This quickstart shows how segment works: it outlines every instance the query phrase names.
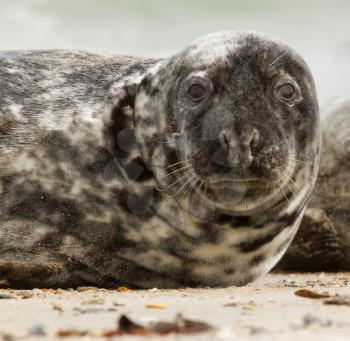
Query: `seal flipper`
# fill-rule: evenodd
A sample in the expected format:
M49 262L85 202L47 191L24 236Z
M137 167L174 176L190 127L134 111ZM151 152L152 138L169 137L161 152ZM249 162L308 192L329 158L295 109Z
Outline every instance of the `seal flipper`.
M277 265L274 270L281 271L293 271L302 272L307 271L311 272L316 271L336 271L341 268L343 260L343 248L340 242L339 236L332 222L324 210L311 208L306 210L305 214L298 232L295 237L291 245L282 259Z
M13 219L1 222L0 233L1 240L0 247L0 287L4 288L8 287L25 289L26 288L43 288L56 287L64 288L92 284L87 280L82 278L79 266L68 257L59 252L60 240L60 233L53 227L36 221L32 222L24 219Z
M23 289L37 287L35 288L54 287L75 287L78 281L76 280L68 270L65 264L56 262L43 263L35 261L22 261L0 260L0 287L5 288L7 287ZM68 277L70 281L67 281Z
M26 289L39 288L75 288L81 286L102 286L110 288L115 288L115 280L102 276L80 263L73 262L68 264L63 262L51 262L0 260L0 288Z

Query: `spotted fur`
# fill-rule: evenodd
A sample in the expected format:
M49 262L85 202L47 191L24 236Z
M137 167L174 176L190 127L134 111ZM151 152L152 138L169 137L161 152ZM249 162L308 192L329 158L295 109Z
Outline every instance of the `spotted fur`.
M126 285L145 288L158 287L244 285L270 270L283 254L296 232L315 181L318 168L319 144L318 109L313 81L305 62L291 49L279 41L253 33L222 32L202 38L174 56L160 60L96 55L81 52L53 51L1 52L0 59L0 171L1 178L0 217L0 275L2 285L20 287L47 286L66 287L87 284L102 286ZM189 104L184 83L193 77L205 77L212 81L212 94L198 106ZM297 94L294 104L279 102L274 93L276 85L282 79L294 83ZM223 129L230 137L230 146L220 146ZM247 146L244 141L251 132L255 134ZM190 171L186 172L178 165L186 165ZM219 160L213 157L218 150Z

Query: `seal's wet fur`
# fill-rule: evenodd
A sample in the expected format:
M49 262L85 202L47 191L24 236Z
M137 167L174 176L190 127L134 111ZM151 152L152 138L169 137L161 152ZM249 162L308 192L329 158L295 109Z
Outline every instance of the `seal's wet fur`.
M0 210L0 277L4 286L23 287L74 286L88 284L103 286L126 285L140 287L158 287L243 285L268 272L283 254L297 230L317 175L319 151L318 107L312 78L304 61L290 48L278 41L253 33L224 32L202 38L175 56L158 60L54 51L2 52L0 59L0 163L1 185ZM188 97L188 83L211 83L205 98L195 102ZM284 102L275 94L281 81L292 83L296 95L292 102Z

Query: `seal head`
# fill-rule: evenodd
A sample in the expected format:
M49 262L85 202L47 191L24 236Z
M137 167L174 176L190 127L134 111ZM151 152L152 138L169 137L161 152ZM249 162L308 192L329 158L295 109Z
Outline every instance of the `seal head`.
M158 174L167 175L158 168L164 169L173 163L183 166L183 170L159 180L159 187L166 188L175 177L178 182L170 188L172 193L176 192L191 175L197 182L194 190L218 211L236 215L249 215L261 212L286 197L287 193L300 191L303 182L311 189L315 180L318 165L319 141L318 107L313 79L303 59L283 43L264 36L251 33L222 32L201 38L162 65L154 76L145 78L141 84L136 101L136 131L144 157ZM148 148L150 139L161 139L165 136L168 142L155 149ZM300 176L299 168L307 168L308 176ZM145 122L158 129L150 133ZM169 149L175 151L176 158L173 153L169 155ZM303 180L295 180L299 175Z

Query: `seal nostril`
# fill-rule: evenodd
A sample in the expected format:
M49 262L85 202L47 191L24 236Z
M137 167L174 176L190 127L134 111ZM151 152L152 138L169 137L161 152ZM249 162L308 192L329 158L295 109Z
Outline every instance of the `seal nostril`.
M233 134L225 130L224 130L219 133L219 140L222 146L226 148L230 148L232 144L233 138Z
M249 167L253 161L252 148L258 143L259 137L258 130L254 129L250 131L249 130L239 136L235 135L235 133L224 130L219 133L219 141L222 146L221 155L226 154L225 158L228 166L234 168L245 169Z
M250 145L251 148L256 147L258 144L260 137L259 131L256 129L254 129L251 136Z

